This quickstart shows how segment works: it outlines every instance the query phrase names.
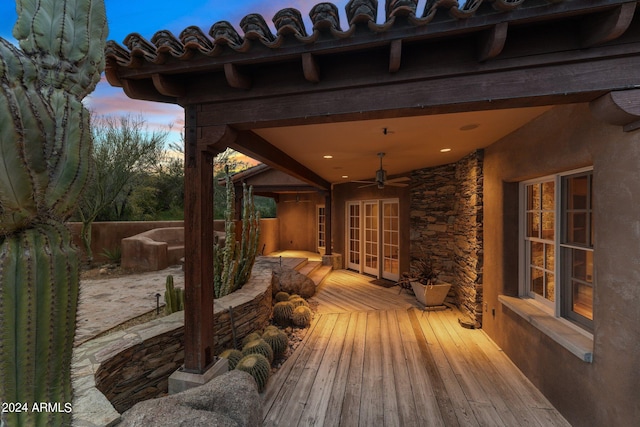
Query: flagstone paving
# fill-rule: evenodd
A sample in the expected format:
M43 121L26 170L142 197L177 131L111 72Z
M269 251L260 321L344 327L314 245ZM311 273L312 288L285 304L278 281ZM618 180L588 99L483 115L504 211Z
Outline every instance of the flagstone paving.
M180 266L173 266L163 270L115 277L111 277L105 274L105 278L82 280L80 284L80 297L77 318L77 327L75 341L75 347L127 321L155 310L157 301L156 294L160 295L159 300L160 306L164 305L164 294L167 275L173 275L175 287L184 287L184 273Z

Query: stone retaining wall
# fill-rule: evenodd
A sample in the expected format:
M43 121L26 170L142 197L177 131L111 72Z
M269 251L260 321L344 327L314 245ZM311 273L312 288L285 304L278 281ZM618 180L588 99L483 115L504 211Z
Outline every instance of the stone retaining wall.
M424 254L432 259L434 268L439 272L439 280L453 284L446 301L457 305L472 324L479 327L482 320L482 171L482 151L476 151L455 163L414 171L410 174L412 182L416 183L411 187L410 204L410 255L412 262Z
M182 365L184 360L184 312L180 312L119 332L92 340L74 350L74 426L112 426L119 418L119 414L140 401L160 396L167 392L169 375ZM214 351L217 355L225 348L233 347L230 307L232 307L237 342L249 333L266 325L271 315L272 291L272 264L256 261L250 280L239 291L214 301L214 320L215 324Z

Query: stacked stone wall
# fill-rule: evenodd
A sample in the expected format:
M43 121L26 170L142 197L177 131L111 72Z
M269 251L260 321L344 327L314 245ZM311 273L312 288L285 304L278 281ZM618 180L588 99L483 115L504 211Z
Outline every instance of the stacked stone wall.
M90 346L99 345L99 341L104 340L107 345L95 351L93 356L86 355L95 365L95 387L103 393L120 414L138 402L166 394L168 390L168 377L184 363L184 326L183 311L130 329L113 338L107 336L86 344ZM225 349L234 347L234 333L236 342L240 343L243 338L250 333L266 326L271 315L272 291L272 266L268 263L255 263L250 280L240 290L214 301L214 353L218 354ZM231 320L233 315L233 328Z
M482 318L482 181L482 151L476 151L455 163L413 171L411 175L412 182L410 208L410 250L411 264L414 265L416 259L425 256L431 259L434 268L439 274L439 280L453 285L446 302L456 304L463 313L466 321L477 327L481 326Z

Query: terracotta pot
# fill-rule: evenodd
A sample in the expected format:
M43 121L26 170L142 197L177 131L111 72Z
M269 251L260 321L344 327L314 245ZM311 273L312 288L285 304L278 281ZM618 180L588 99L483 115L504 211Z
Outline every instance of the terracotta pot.
M452 285L448 283L439 283L431 285L424 285L417 281L410 281L412 288L416 297L420 303L426 306L438 306L443 305L445 299Z

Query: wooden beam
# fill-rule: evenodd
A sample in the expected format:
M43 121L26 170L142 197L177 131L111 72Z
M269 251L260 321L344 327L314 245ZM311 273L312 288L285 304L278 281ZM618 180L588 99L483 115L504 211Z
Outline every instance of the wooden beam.
M302 60L303 72L306 80L313 83L317 83L320 82L320 73L319 66L315 57L310 53L304 53L302 56Z
M209 129L209 140L200 142L197 120L197 106L187 105L185 109L185 260L184 268L185 274L185 354L184 371L203 375L214 361L213 288L214 273L213 266L214 235L213 222L214 217L213 206L213 158L217 148L219 152L236 134L227 125Z
M638 129L638 124L640 121L640 89L633 89L621 91L613 91L606 94L591 102L590 107L592 113L596 118L609 124L620 126L627 132Z
M486 31L480 40L479 51L479 61L482 62L494 58L500 54L504 47L507 35L508 25L506 21L493 26L490 30Z
M229 147L250 157L282 171L303 181L308 183L314 187L326 190L330 189L330 183L300 163L278 148L274 146L268 141L251 131L243 131L238 133L237 139L229 143Z
M623 4L609 11L596 14L585 19L582 23L582 47L590 47L608 42L619 37L629 28L635 12L636 6L636 1Z
M227 82L232 88L247 90L251 88L252 83L250 78L241 72L235 64L231 63L224 63L224 71Z
M159 93L166 96L177 98L185 95L186 92L183 84L179 81L177 81L162 74L156 73L152 75L152 79L154 86Z
M167 96L159 92L151 79L134 80L128 79L121 79L120 82L125 93L128 97L136 99L165 102L175 103L176 99L173 97Z
M215 125L227 123L239 130L244 130L266 127L372 119L394 116L412 116L432 114L442 114L474 110L485 110L583 102L588 102L612 90L626 88L640 82L640 55L623 57L603 58L597 61L561 63L537 66L535 74L526 66L503 70L498 68L484 73L437 76L433 78L401 82L385 85L383 91L379 85L345 87L341 89L339 103L336 97L337 90L281 94L277 96L234 100L224 102L203 104L199 117L203 125Z
M402 40L400 39L398 40L393 40L390 45L389 70L390 73L396 73L400 69L402 53Z

